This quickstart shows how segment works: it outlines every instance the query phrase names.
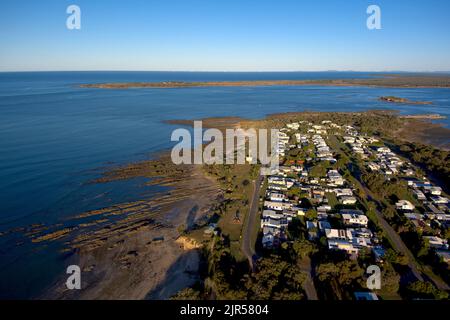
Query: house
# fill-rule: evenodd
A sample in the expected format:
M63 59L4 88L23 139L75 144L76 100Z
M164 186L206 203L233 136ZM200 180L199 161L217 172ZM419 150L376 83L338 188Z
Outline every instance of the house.
M431 212L429 213L437 214L435 215L439 214L443 214L444 212L440 210L435 206L432 204L428 203L426 206L426 208Z
M368 168L372 171L379 171L380 169L380 165L377 164L373 162L369 162L367 165Z
M419 200L424 201L422 200L426 200L426 197L424 193L419 190L413 190L413 193L415 197Z
M328 249L333 250L341 250L345 251L350 255L357 255L359 251L359 249L354 247L353 244L347 241L339 239L329 239L328 242Z
M371 230L367 228L347 228L347 230L351 231L352 235L352 237L357 238L361 237L364 238L372 238L373 236L373 234Z
M403 174L408 176L412 176L414 175L414 171L411 169L406 169L402 170Z
M450 251L441 250L437 250L436 253L445 263L449 264L450 262Z
M342 209L338 212L342 215L345 214L351 214L364 215L364 214L361 210L353 209Z
M343 223L348 226L354 226L363 227L367 227L368 223L368 220L367 216L358 214L342 214Z
M279 212L272 210L263 210L262 215L262 219L269 218L279 219L279 218L283 217L283 214L278 211Z
M446 214L442 213L440 214L436 214L436 218L438 221L449 222L450 220L450 214Z
M344 143L349 144L353 144L355 141L355 137L350 136L346 136L342 138L344 138Z
M332 185L340 186L344 184L345 180L342 177L337 170L329 170L327 174L329 180Z
M410 211L414 210L415 208L415 207L410 201L406 200L399 200L396 204L396 206L397 210Z
M261 220L261 226L262 228L266 227L270 227L274 228L281 229L287 228L288 224L288 222L286 218L279 218L267 217L262 219Z
M383 247L379 246L376 246L372 248L372 252L376 261L379 262L383 262L385 255L385 251Z
M268 179L268 183L270 184L279 185L286 185L286 181L284 177L274 176L270 176Z
M330 209L332 209L330 205L320 205L322 206L318 206L317 209L318 213L319 211L323 212L327 212L332 210Z
M268 209L280 211L287 209L291 209L293 206L293 204L288 202L264 201L264 206Z
M300 125L298 122L296 122L292 123L286 124L286 127L290 129L297 130L299 129Z
M326 220L323 220L318 222L318 229L323 232L324 232L325 229L331 229L331 227L330 223Z
M366 247L370 247L372 244L371 245L371 241L369 238L361 237L355 237L357 238L352 238L352 241L353 247L358 248Z
M450 201L445 197L439 196L433 196L432 195L431 200L434 204L446 204Z
M276 228L268 226L264 226L263 229L263 234L262 241L263 247L268 248L273 247L276 242L277 239L276 239L280 234L280 230Z
M285 200L286 200L286 196L284 194L280 193L270 192L268 198L271 200L269 201L277 202L281 202Z
M432 195L439 196L440 196L442 192L442 188L438 187L431 187L429 190L429 191Z
M263 247L268 248L272 247L274 243L274 234L272 232L268 231L267 231L263 233L262 242Z
M308 210L307 208L296 207L292 207L292 210L297 212L297 215L300 216L305 216L305 215Z
M404 215L407 219L412 220L416 220L418 219L418 215L414 214L416 213L410 212L405 212Z
M333 190L337 197L346 196L353 196L353 191L349 188L345 188L341 189L337 188Z
M308 238L311 242L312 241L318 238L317 225L317 223L316 222L308 221L307 220L306 225L308 232Z
M355 197L351 196L344 196L340 197L340 202L345 205L352 205L356 203L357 201L357 199Z
M286 191L289 189L285 186L287 185L275 184L268 184L268 185L267 189L270 190L282 191Z
M391 152L391 150L389 148L385 147L379 147L377 150L378 153L381 154L386 154Z
M446 239L443 239L436 236L424 236L423 238L427 240L431 248L440 249L448 250L449 248L448 244Z
M328 239L332 239L351 240L353 237L351 231L350 231L343 229L325 229L325 235L327 238Z

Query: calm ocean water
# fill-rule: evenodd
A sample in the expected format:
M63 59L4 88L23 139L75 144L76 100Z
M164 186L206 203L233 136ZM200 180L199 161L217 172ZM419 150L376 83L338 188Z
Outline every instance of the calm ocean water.
M299 87L250 87L110 90L78 88L78 84L99 82L245 80L367 78L375 74L347 72L283 73L201 73L179 72L44 72L40 73L0 73L0 232L35 223L56 223L73 214L125 201L131 201L158 190L143 187L143 180L137 179L132 181L103 184L86 183L99 176L103 167L148 158L150 153L170 147L170 134L175 127L162 122L171 119L189 119L216 116L238 116L252 118L260 118L272 113L307 110L330 111L354 111L395 108L403 113L437 113L449 116L443 123L450 128L450 90L446 89L387 89L383 88L303 86ZM0 237L0 297L31 297L39 293L64 267L64 258L57 252L57 244L46 247L36 247L26 243L18 245L13 234ZM381 95L395 95L413 100L432 101L434 105L390 105L376 100Z

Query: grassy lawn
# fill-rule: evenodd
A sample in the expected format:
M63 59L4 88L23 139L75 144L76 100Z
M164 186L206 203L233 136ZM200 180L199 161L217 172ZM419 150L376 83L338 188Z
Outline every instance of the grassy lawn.
M218 222L218 226L221 230L223 235L229 238L232 253L236 259L243 256L240 250L242 230L250 208L250 204L252 195L255 176L256 171L253 166L247 164L245 165L214 166L207 169L210 175L218 179L224 192L225 200L223 204L221 217Z
M328 200L328 204L334 209L336 205L339 205L339 201L338 201L336 196L335 193L325 193L326 197Z

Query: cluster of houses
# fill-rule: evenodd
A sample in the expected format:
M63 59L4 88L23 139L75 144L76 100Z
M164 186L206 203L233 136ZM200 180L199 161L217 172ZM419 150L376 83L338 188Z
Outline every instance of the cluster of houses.
M333 195L342 207L354 207L357 202L353 189L342 176L338 170L328 169L326 177L318 178L310 177L306 168L302 165L297 164L287 167L281 167L268 176L268 185L263 205L264 206L261 217L261 227L263 232L262 243L265 248L277 247L281 243L287 240L286 230L294 217L305 216L309 210L313 210L317 215L305 217L309 240L315 241L321 237L326 238L328 249L344 251L355 258L363 247L370 250L381 259L384 253L383 248L379 245L379 241L368 227L368 218L362 211L354 209L337 209L330 205L329 196ZM279 146L279 155L282 156L292 148L300 148L306 145L314 144L315 154L315 159L308 160L335 162L334 154L322 135L327 135L327 128L341 128L330 121L324 121L321 126L309 123L291 123L282 129L280 137L282 142ZM288 198L289 190L294 187L299 189L301 193L306 195L312 207L302 207L302 201L297 197ZM294 135L297 145L289 145L290 135ZM352 127L347 127L345 132L353 134ZM299 132L300 127L307 128L306 132ZM335 218L331 224L331 217L338 217L337 224Z
M317 134L312 137L312 141L315 147L316 151L316 158L322 161L329 161L332 163L336 162L336 159L334 158L332 153L329 147L326 143L322 136L318 134Z
M450 263L450 250L445 235L450 219L450 202L440 187L435 186L423 177L419 177L415 168L411 163L400 157L373 137L362 136L353 126L340 126L328 121L323 121L321 125L315 125L309 122L304 121L285 125L287 126L280 131L278 151L281 157L294 148L308 150L305 159L291 161L281 166L267 178L268 182L261 215L262 245L266 248L273 248L288 240L287 228L293 219L302 215L306 225L307 236L310 241L326 240L326 244L329 250L344 252L352 258L358 257L362 251L371 253L377 262L383 262L385 251L380 240L371 230L368 217L360 210L354 188L342 175L338 170L327 167L326 176L319 177L315 174L310 174L310 163L318 163L322 161L336 162L335 154L326 141L328 130L341 135L343 142L357 155L362 159L369 170L381 174L388 180L394 177L406 180L408 187L414 198L398 200L395 205L398 212L402 214L418 227L425 226L441 231L423 237L426 241L445 262ZM378 300L377 296L371 292L355 292L355 300Z
M448 198L444 196L441 187L435 186L426 179L412 178L407 180L408 186L412 192L421 209L416 211L416 207L409 201L404 200L398 201L404 204L402 207L396 207L419 228L426 225L434 229L441 230L447 230L450 225L450 202ZM442 257L444 261L449 262L450 260L450 253L448 244L446 239L436 236L426 236L424 237L428 242L430 247L435 249L437 254Z
M413 166L408 162L403 160L397 155L393 152L388 147L382 146L373 151L369 148L365 147L365 153L363 159L366 159L374 154L376 160L372 161L368 161L366 164L369 169L373 172L377 172L384 175L389 179L394 176L398 175L407 176L413 176L415 172ZM377 142L377 139L365 139L369 143Z
M443 195L441 188L432 184L425 178L419 178L414 167L409 161L402 159L389 148L384 146L379 147L373 150L367 146L379 141L375 139L366 137L358 137L358 133L352 132L352 136L344 137L344 141L352 147L353 152L362 155L362 159L366 159L366 166L373 172L378 172L383 175L388 179L394 176L406 180L409 188L421 209L419 210L410 200L400 199L396 204L396 210L407 218L418 228L422 228L426 226L434 228L436 230L448 230L450 219L450 202L448 198ZM432 248L436 249L436 253L448 263L450 254L446 240L436 236L425 237ZM375 156L376 161L370 161L369 158Z
M371 155L371 151L368 147L368 145L379 141L376 138L359 136L357 131L354 130L353 127L349 127L352 129L347 128L347 131L348 135L343 137L344 139L344 143L348 145L351 148L353 153L360 155L362 159L366 159Z
M447 230L450 219L450 201L443 193L441 188L433 185L425 178L419 178L413 165L396 154L389 148L380 144L376 138L363 136L352 126L339 126L329 121L323 121L321 125L314 125L307 121L287 124L279 133L278 153L282 157L293 148L302 148L306 146L314 146L313 159L309 158L293 161L287 166L281 166L268 177L268 185L263 205L264 206L261 219L261 227L263 232L262 245L267 248L276 247L287 239L287 227L294 217L305 216L309 240L314 241L325 236L329 250L341 250L354 257L363 249L370 250L377 260L382 260L384 252L379 240L368 227L368 218L362 211L355 209L358 201L354 193L354 188L346 181L338 170L328 169L325 177L317 178L309 175L309 169L304 163L324 161L336 162L333 152L324 138L329 130L340 129L344 143L363 160L370 171L379 173L390 179L395 176L406 181L416 201L401 199L396 204L396 209L418 227L430 226L440 230ZM450 255L448 244L444 236L433 235L425 237L431 247L448 263ZM304 207L303 202L297 197L289 197L289 189L296 187L309 201L311 207ZM312 217L306 214L311 209L317 214ZM330 194L337 199L331 203ZM336 207L336 203L340 205L340 211ZM420 211L416 206L420 203Z

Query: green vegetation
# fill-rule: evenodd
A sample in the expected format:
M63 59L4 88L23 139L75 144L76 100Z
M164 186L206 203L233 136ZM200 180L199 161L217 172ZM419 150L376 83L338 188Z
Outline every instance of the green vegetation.
M248 212L253 191L254 185L251 181L255 180L258 174L258 166L248 165L205 165L205 170L207 174L215 178L219 183L224 195L223 200L219 203L215 213L220 217L218 225L223 235L227 237L231 243L230 246L232 254L239 260L244 260L245 258L240 249L242 228Z
M355 156L339 137L332 136L328 138L331 148L337 152L337 163L332 165L328 162L307 162L310 177L323 178L330 168L339 170L354 189L358 202L355 207L364 211L370 220L370 229L376 233L386 250L383 264L376 262L370 251L361 250L357 260L350 260L344 252L328 250L326 238L322 237L316 241L307 240L306 220L317 220L317 211L311 206L310 196L294 186L286 193L289 198L300 202L301 207L309 208L304 217L294 218L287 229L287 240L279 248L258 250L259 259L255 264L255 270L250 270L247 262L240 253L240 241L243 222L248 210L254 180L257 175L253 166L206 166L207 172L218 180L224 192L224 196L215 213L220 217L218 225L222 232L220 236L214 238L212 246L206 250L208 269L203 276L202 285L184 290L177 295L177 299L211 297L218 299L305 299L305 294L302 287L306 278L307 266L311 267L320 299L353 299L354 292L366 289L366 269L368 265L377 263L382 268L382 289L375 292L384 299L397 299L401 297L442 299L448 298L447 293L438 290L430 281L409 283L405 276L400 282L400 275L408 273L412 263L422 273L432 279L442 277L448 284L449 267L436 254L422 238L431 231L425 227L421 231L395 209L395 203L401 199L409 200L422 211L420 203L415 199L404 181L395 177L388 179L378 173L367 172L363 160ZM391 137L400 126L402 120L393 112L376 112L347 114L343 113L321 114L309 114L298 119L314 121L329 120L341 125L352 124L362 133L378 137L380 141L377 145L381 146L386 137ZM448 179L450 167L449 153L429 147L404 142L398 148L388 145L394 150L406 155L426 170L444 179ZM414 256L406 250L406 256L392 249L397 247L379 214L380 212L401 237ZM314 147L310 145L288 151L284 160L286 165L313 155ZM341 207L334 193L325 193L334 214ZM332 227L340 227L340 217L336 214L328 219ZM281 119L269 120L280 125L297 120L287 116L287 120ZM236 216L240 217L242 223L236 223ZM258 233L259 226L252 231Z
M400 143L399 148L402 155L410 159L414 163L430 173L432 177L442 182L444 187L448 192L450 189L450 152L448 151L438 149L431 146L415 143Z
M448 299L448 293L445 293L447 292L436 289L431 283L427 282L417 281L407 286L407 294L411 295L412 298L433 299Z

